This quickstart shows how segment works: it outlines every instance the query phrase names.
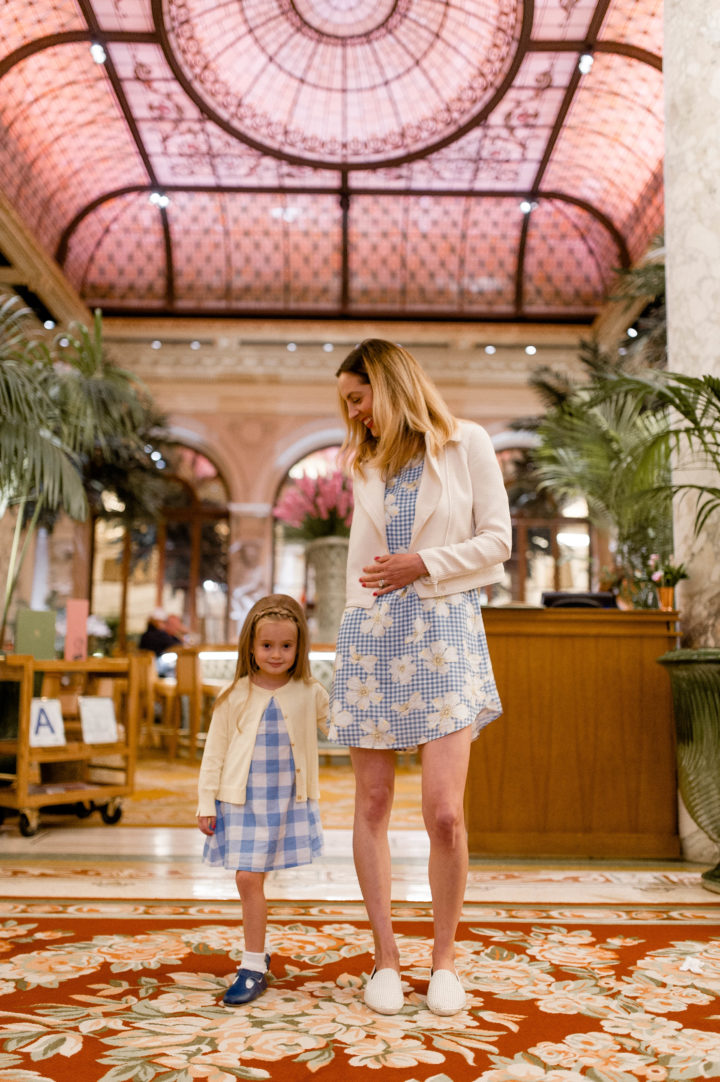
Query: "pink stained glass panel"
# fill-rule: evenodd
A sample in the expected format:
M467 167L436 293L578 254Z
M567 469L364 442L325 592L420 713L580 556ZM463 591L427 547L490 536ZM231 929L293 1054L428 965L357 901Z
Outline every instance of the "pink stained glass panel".
M146 193L121 196L100 205L80 223L71 240L66 269L73 281L78 284L89 304L103 306L134 305L137 297L142 297L144 307L163 307L166 296L166 268L161 214L157 207L150 204Z
M620 255L607 230L583 209L557 200L543 200L532 213L529 226L524 265L524 301L528 314L563 310L589 313L606 294L614 278L614 269L620 265Z
M661 74L642 62L622 57L599 54L587 79L573 101L545 176L547 188L565 192L588 202L612 220L618 229L625 230L629 222L638 212L638 194L656 170L664 154L663 103ZM593 170L587 168L588 160L593 162Z
M632 45L645 50L654 55L660 57L663 50L663 0L614 0L609 8L601 29L600 39Z
M25 45L51 35L63 32L86 29L87 25L77 4L72 0L62 3L51 0L4 0L0 9L0 57L4 57Z
M0 147L0 174L5 192L48 251L53 252L64 229L85 206L113 187L147 183L147 176L103 69L91 61L87 47L73 43L42 51L15 66L3 79L3 96L0 102L0 121L5 135Z

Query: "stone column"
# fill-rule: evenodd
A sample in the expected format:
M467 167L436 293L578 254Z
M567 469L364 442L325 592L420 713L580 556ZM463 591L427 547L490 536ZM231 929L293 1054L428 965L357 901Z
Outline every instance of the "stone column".
M666 137L665 168L665 228L669 369L689 375L720 374L720 145L717 120L720 113L720 7L705 0L665 0L664 72ZM693 535L695 500L688 496L676 501L674 527L676 556L687 564L691 577L676 590L682 618L683 646L720 646L720 520L711 521L698 538ZM719 857L716 845L693 821L679 799L679 830L685 859L715 863ZM701 471L695 471L695 480L702 480Z
M664 70L666 125L665 183L666 221L665 238L666 252L669 369L691 375L720 374L720 128L720 5L704 0L665 0ZM675 512L675 554L687 564L692 576L677 589L685 645L720 647L720 515L716 515L698 538L693 537L694 499L686 497L677 501ZM703 481L703 473L696 471L693 479ZM713 484L720 483L715 473Z

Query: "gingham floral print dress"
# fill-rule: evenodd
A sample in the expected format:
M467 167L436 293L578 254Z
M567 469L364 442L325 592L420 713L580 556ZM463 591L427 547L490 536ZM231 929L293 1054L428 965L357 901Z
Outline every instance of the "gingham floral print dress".
M260 872L293 867L309 863L322 852L323 840L318 801L312 800L298 802L296 798L295 770L288 731L281 711L275 700L271 697L260 722L247 782L245 805L216 801L216 828L214 834L205 839L203 858L207 864L223 866L228 869Z
M340 745L405 750L471 725L473 740L483 727L503 712L490 663L478 590L421 600L412 585L375 598L370 609L354 607L345 610L338 636L329 728L329 738ZM423 462L405 468L385 485L385 514L387 547L389 553L408 552L414 516L415 503L423 468ZM369 563L378 552L367 555Z

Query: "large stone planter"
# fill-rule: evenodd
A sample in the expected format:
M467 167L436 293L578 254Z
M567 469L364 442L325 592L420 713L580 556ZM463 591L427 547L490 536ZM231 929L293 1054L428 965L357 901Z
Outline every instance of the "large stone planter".
M716 845L720 846L720 649L680 649L669 652L657 659L668 671L671 683L676 733L678 784L683 801L691 817ZM703 884L709 889L720 893L720 862L715 867L703 873Z
M308 578L312 580L312 592L308 595L314 597L313 621L315 626L313 638L315 642L331 644L335 643L346 600L346 577L348 546L348 538L332 536L318 538L309 542L306 548L306 559L308 570Z

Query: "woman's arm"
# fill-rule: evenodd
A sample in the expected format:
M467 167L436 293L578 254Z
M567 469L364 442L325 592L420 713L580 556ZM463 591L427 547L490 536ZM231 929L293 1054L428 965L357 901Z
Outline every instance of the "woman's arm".
M443 509L435 512L435 521L440 523L439 534L452 539L443 544L422 546L415 553L381 554L362 570L361 584L379 596L423 578L427 581L438 582L502 564L511 554L511 526L508 501L503 478L490 438L483 428L475 424L463 424L461 446L441 452L438 463L444 482Z
M464 427L463 443L467 452L465 477L454 475L452 480L455 490L450 492L451 512L455 502L461 502L465 485L471 495L471 521L467 526L467 537L448 544L420 549L419 554L426 565L429 580L437 582L504 563L511 555L512 533L508 499L503 477L490 437L480 425L471 424Z

